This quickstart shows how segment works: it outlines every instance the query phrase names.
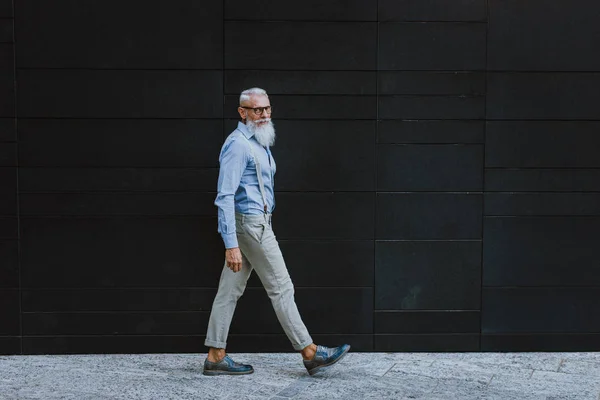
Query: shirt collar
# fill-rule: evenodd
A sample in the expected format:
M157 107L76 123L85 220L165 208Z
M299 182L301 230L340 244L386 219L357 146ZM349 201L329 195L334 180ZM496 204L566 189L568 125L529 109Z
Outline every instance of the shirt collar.
M247 139L250 139L253 135L254 137L253 133L250 132L247 127L243 122L239 121L238 120L238 124L237 129L241 131Z

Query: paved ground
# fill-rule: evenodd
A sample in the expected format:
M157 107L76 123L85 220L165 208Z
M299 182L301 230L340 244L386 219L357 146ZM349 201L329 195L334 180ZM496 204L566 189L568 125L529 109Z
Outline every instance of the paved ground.
M252 363L256 371L253 375L230 377L206 377L201 374L204 355L192 354L34 356L0 356L0 399L71 399L75 400L102 399L279 399L412 399L445 400L480 399L544 399L548 400L569 399L600 400L600 353L350 353L341 363L313 377L307 376L298 354L231 354L237 361Z

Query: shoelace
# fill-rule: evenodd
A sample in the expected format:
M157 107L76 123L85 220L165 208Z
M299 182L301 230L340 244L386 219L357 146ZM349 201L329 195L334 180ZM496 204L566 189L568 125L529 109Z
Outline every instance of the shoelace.
M327 358L333 354L333 350L324 346L318 345L317 349L317 353L319 353L323 356L321 357Z

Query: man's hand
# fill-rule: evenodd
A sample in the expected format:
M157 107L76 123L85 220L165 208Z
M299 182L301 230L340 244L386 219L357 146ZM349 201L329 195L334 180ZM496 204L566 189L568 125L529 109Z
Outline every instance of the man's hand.
M242 255L239 247L234 248L226 249L225 255L226 261L227 266L235 273L240 271L242 267Z

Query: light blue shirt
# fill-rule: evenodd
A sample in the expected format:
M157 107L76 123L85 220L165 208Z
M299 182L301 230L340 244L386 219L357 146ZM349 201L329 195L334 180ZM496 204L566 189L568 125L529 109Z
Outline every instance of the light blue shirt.
M253 152L260 165L265 192L268 214L275 209L274 188L274 177L276 170L276 165L269 148L262 147L249 131L244 123L238 122L237 129L230 134L223 144L219 158L220 168L217 189L217 196L214 204L218 207L218 231L222 237L226 248L238 247L236 233L235 212L246 214L265 214L264 207L255 165L250 148L252 145Z

